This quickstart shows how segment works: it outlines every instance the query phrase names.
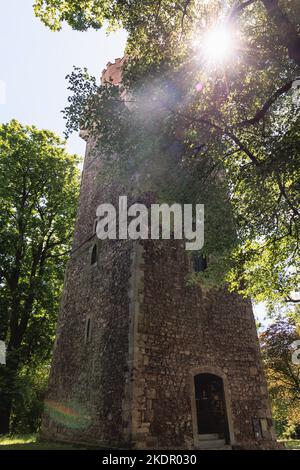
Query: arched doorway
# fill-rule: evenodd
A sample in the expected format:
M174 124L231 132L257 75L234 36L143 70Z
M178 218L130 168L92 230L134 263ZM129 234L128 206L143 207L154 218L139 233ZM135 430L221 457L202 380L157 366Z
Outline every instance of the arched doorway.
M223 439L228 443L230 440L227 414L223 380L221 377L210 373L201 373L194 376L194 388L196 408L197 429L198 435L218 435L219 438Z

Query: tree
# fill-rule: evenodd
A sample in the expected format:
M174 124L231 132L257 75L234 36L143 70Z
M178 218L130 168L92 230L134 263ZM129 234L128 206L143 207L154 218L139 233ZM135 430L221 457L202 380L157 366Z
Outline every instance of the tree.
M77 129L82 125L88 124L95 129L95 135L108 154L119 153L124 168L117 161L118 171L124 175L132 173L133 161L137 162L142 177L149 173L159 179L161 197L165 199L171 188L174 200L179 200L185 187L184 201L205 198L199 187L213 182L221 173L228 186L238 243L232 243L232 237L225 237L229 244L217 252L210 270L213 278L228 283L231 289L260 301L275 302L295 302L294 294L299 284L299 211L300 149L299 145L300 111L293 86L300 73L300 6L298 0L254 0L228 1L226 9L220 0L205 1L199 0L125 1L92 0L83 2L38 0L34 9L42 21L53 29L58 29L65 20L75 29L100 28L107 20L112 27L122 25L128 31L127 60L123 82L131 105L125 109L112 86L108 92L83 79L85 73L71 74L71 87L74 93L67 111L69 129ZM180 155L169 156L164 142L180 144ZM231 57L216 57L215 50L225 51L223 42L231 42ZM213 44L207 42L207 34L217 29ZM211 238L210 246L219 246L219 241ZM170 175L179 173L180 177L170 180ZM107 119L104 110L111 114Z
M278 320L267 328L260 336L261 348L266 369L266 375L269 385L270 395L272 400L274 416L277 421L277 427L282 435L288 428L300 433L300 414L299 410L300 392L300 364L293 364L292 358L293 350L293 343L299 339L299 317L295 319L287 318L283 320Z
M79 185L79 178L77 166L78 157L66 153L63 142L52 132L22 125L15 120L0 126L0 202L1 206L0 223L0 339L5 341L7 345L6 365L0 366L0 434L8 433L12 406L20 391L19 387L20 381L19 372L25 368L34 367L49 359L54 337L60 291L62 286L64 267L70 247Z
M150 0L142 2L138 0L125 1L121 0L79 0L75 2L71 0L65 0L58 2L54 0L35 0L34 7L35 14L49 27L53 30L57 30L61 28L63 22L65 21L74 29L83 31L91 27L97 29L102 28L106 20L113 26L121 25L129 31L130 37L136 44L140 44L151 38L153 43L160 41L161 51L169 37L176 34L176 29L180 28L183 34L195 20L195 11L199 10L203 13L216 13L223 2L216 0L211 0L210 5L200 0L162 0L155 2ZM300 65L300 39L297 26L292 21L293 13L299 14L299 5L297 9L297 1L283 1L284 7L279 4L279 0L236 0L225 2L229 5L231 4L230 18L234 19L250 7L258 7L263 6L271 23L277 27L277 35L283 45L287 50L289 57ZM204 3L204 9L201 8ZM152 43L149 48L153 47Z

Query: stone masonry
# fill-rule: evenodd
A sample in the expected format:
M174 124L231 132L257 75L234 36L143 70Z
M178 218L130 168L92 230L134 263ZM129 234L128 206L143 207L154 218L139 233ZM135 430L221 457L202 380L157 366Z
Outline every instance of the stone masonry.
M59 441L78 442L119 447L174 449L193 449L199 446L194 380L195 375L208 373L220 377L223 382L229 435L226 443L233 448L268 449L277 447L273 429L269 402L251 303L225 290L206 291L199 285L188 285L185 278L193 269L193 264L185 249L183 242L176 240L133 241L127 240L98 241L95 232L96 207L103 202L117 203L119 195L125 194L117 185L99 186L98 176L102 157L91 152L91 142L87 145L72 253L66 270L65 281L41 435L43 439ZM109 64L102 77L104 82L112 78L114 83L120 83L123 59L117 59L114 64ZM262 427L259 434L254 426L258 421Z

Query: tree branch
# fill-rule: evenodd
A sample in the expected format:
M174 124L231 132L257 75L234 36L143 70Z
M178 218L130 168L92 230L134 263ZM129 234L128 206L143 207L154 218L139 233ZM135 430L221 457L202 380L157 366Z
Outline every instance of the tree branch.
M280 174L276 171L276 178L277 182L280 192L286 201L288 205L292 211L294 215L295 216L299 217L299 215L300 215L298 210L290 199L286 191L286 189L282 181L281 180Z
M244 152L255 166L259 166L260 163L255 156L232 131L227 128L223 128L217 124L214 123L206 118L201 117L192 119L185 115L180 113L181 117L191 124L198 122L216 130L220 135L224 135L228 137L238 146L240 150Z
M237 16L246 8L252 4L258 1L259 0L247 0L238 5L234 4L231 10L229 17L230 20L235 18Z
M272 105L274 104L279 97L286 93L292 88L293 82L294 81L290 81L277 90L276 91L265 103L261 109L257 111L253 118L247 119L237 124L236 127L246 127L257 124L267 113Z

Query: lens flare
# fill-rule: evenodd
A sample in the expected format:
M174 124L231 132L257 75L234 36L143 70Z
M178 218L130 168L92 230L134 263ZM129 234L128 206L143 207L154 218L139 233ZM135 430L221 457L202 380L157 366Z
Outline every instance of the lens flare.
M61 403L50 400L45 400L45 411L52 420L63 425L64 426L71 429L80 429L88 427L90 423L90 417L82 407L76 403L72 402L65 403Z
M197 47L201 56L204 60L204 62L212 66L215 66L224 64L233 58L237 49L236 38L234 33L232 29L227 25L217 25L212 29L206 32L202 39L202 41L198 42Z
M196 91L198 92L202 92L204 87L203 83L199 82L198 82L195 87Z

